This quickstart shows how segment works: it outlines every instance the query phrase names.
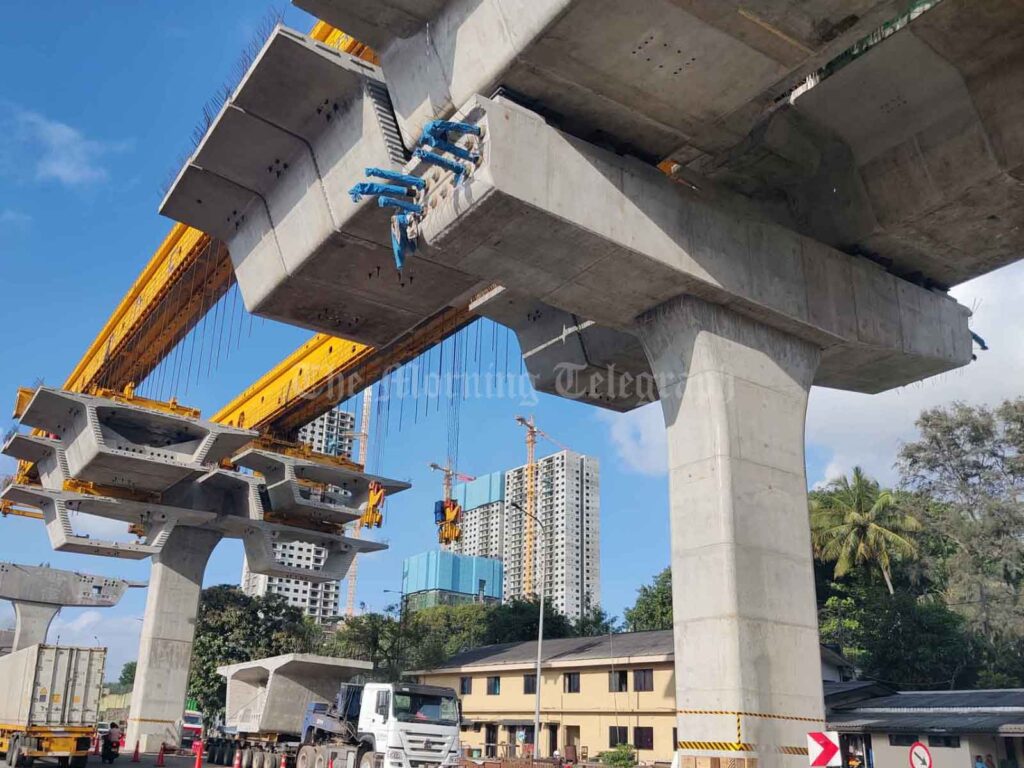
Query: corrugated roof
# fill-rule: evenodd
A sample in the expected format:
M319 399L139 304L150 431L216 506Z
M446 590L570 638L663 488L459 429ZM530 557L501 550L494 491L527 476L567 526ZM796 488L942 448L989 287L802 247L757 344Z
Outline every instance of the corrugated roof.
M1024 734L1024 712L1015 715L1011 713L989 713L983 712L952 714L937 714L932 711L866 714L859 710L830 712L827 718L829 729L846 732L916 733L920 734L935 733L963 734L978 733Z
M910 733L1007 733L1024 734L1024 689L1002 689L998 690L917 691L894 693L832 707L828 717L829 724L843 731L880 731Z

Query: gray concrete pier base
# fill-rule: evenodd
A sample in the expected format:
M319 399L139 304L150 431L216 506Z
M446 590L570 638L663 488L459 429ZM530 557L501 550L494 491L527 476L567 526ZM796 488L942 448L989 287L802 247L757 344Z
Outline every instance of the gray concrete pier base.
M133 749L137 740L142 752L156 752L162 744L177 746L180 738L179 727L185 701L193 640L204 571L212 551L222 538L220 532L176 526L159 554L153 556L151 575L142 632L126 742L129 749Z
M729 758L739 765L794 767L806 764L806 732L823 729L824 719L805 476L804 431L807 397L821 355L817 347L720 306L687 296L670 300L641 317L637 328L657 380L667 429L670 488L671 545L679 747L683 768L702 764L701 757Z
M17 651L30 646L45 643L50 625L59 610L60 606L54 605L25 602L14 600L13 604L16 618L15 632L12 651Z

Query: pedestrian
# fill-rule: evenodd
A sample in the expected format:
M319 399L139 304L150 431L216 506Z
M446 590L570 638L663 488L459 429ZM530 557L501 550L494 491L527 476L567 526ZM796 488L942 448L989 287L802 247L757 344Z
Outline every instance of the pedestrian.
M973 768L986 768L985 764L981 755L976 755Z
M986 768L996 768L996 767L992 754L986 754L985 758L985 762Z

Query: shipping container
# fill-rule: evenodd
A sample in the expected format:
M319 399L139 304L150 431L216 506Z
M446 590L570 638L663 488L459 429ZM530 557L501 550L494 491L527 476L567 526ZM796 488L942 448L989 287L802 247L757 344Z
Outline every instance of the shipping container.
M35 645L7 655L0 657L0 705L0 750L11 765L9 752L15 751L22 757L58 757L62 764L83 762L97 723L107 649Z

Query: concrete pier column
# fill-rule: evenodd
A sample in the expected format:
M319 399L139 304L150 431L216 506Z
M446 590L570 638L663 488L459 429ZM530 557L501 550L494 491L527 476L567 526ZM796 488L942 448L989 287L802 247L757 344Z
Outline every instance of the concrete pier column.
M219 532L180 526L174 529L160 553L153 558L126 741L130 749L138 742L142 751L157 751L162 743L177 746L179 738L178 725L182 717L190 665L190 659L203 576L209 557L222 536Z
M13 601L16 619L15 632L13 643L13 652L33 645L45 643L51 622L59 610L60 606L18 601Z
M823 706L819 648L808 519L804 451L804 432L807 395L820 359L817 347L718 305L683 295L656 308L639 319L639 333L658 383L668 437L677 715L681 768L719 765L707 758L729 758L720 765L795 768L806 763L806 732L823 729Z

